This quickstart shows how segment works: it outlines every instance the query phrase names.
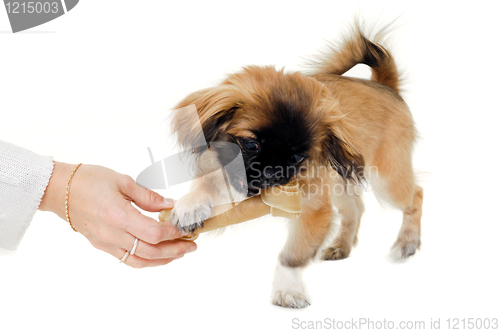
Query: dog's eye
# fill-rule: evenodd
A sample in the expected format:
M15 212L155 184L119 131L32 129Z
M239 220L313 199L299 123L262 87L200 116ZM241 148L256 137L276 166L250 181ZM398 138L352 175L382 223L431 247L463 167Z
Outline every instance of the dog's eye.
M246 149L253 151L255 151L259 149L259 144L257 142L250 140L248 140L243 143L243 144Z
M295 164L297 164L303 161L305 157L305 155L301 154L296 154L291 157L291 162Z

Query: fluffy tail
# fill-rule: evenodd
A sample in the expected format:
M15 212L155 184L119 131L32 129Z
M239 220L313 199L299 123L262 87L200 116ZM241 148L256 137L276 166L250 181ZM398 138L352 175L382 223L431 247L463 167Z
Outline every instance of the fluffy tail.
M372 41L365 37L361 30L360 26L356 23L351 33L348 37L344 37L344 40L339 47L332 47L330 51L317 65L317 74L327 74L342 75L357 64L365 64L371 67L372 73L371 80L385 85L399 92L400 84L400 76L395 62L390 52L378 43L382 38L385 33L387 26L378 33Z

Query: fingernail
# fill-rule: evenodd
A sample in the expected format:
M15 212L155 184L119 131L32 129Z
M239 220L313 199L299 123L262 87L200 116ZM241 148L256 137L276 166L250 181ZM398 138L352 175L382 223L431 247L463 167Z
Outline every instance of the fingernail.
M173 207L174 206L174 202L173 199L168 198L164 198L164 200L165 204L169 207Z
M196 251L197 247L198 246L194 243L186 250L185 254L190 253Z

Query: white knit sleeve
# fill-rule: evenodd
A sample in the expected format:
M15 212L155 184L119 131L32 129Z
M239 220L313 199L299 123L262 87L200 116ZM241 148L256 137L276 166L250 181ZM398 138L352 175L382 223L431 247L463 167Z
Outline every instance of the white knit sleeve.
M11 250L15 250L18 246L38 208L52 173L54 164L52 157L38 155L30 151L2 141L0 139L0 247Z

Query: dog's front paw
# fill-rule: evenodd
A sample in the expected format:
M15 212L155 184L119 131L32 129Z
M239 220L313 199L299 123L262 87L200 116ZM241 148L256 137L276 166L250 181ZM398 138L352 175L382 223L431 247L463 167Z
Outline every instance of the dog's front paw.
M283 266L282 264L278 263L274 278L273 289L271 295L271 300L272 304L289 308L303 308L311 304L307 299L303 286L301 275L301 268L294 268Z
M173 224L181 231L193 232L198 228L203 226L203 222L211 216L213 205L214 207L214 202L211 196L207 194L202 194L193 192L186 195L177 201L173 210L172 211L170 219Z
M272 298L272 304L280 306L290 308L303 308L311 304L307 300L305 295L301 292L294 290L278 290L273 293Z

